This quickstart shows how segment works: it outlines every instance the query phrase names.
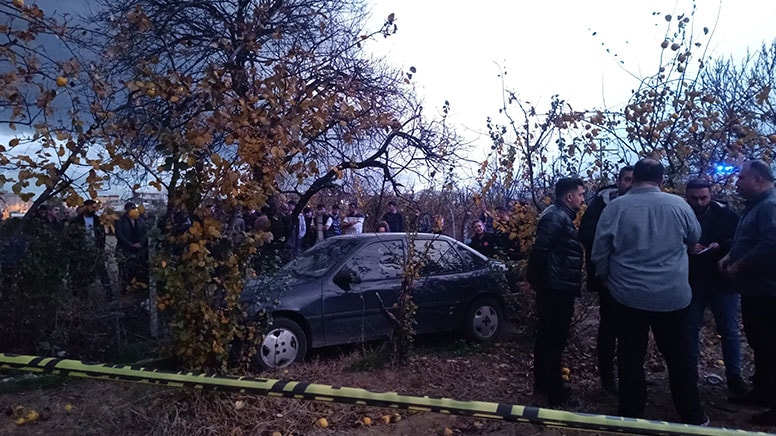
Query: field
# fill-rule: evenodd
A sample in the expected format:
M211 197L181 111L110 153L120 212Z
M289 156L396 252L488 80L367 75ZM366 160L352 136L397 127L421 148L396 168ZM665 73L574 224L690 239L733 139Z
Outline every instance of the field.
M578 431L430 413L243 395L182 390L136 384L67 378L33 377L16 374L4 374L9 379L0 384L0 433L25 435L150 434L286 435L357 434L447 435L460 434L503 435L524 434L584 434ZM500 343L485 345L471 343L454 334L418 338L409 364L405 367L393 367L382 360L379 343L326 349L315 352L307 362L276 373L260 374L265 377L401 393L539 406L546 406L545 400L532 394L532 344L527 327L510 325ZM586 295L580 302L573 336L563 362L570 370L570 385L582 402L575 411L613 415L616 410L616 398L599 389L594 360L594 344L596 316L595 296ZM725 370L720 364L719 338L707 327L704 336L704 350L699 370L701 395L712 426L767 431L772 429L751 427L748 417L758 411L726 403L727 392L724 382L720 382ZM649 386L648 419L672 421L678 420L669 395L666 366L652 345L645 365ZM14 421L33 410L39 413L39 419L19 425ZM747 364L744 375L751 375L752 366ZM746 348L745 362L752 362ZM320 418L325 418L327 426L323 429Z

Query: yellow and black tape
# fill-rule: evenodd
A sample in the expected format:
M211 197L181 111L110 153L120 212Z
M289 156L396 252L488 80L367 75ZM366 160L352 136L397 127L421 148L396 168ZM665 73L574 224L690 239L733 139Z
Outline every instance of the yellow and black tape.
M343 387L270 379L215 375L187 372L172 372L136 366L115 365L56 358L6 354L0 354L0 368L105 380L112 380L188 388L341 403L431 412L528 423L562 428L644 435L763 435L768 434L737 430L703 427L659 421L580 413L501 403L474 401L459 401L454 399L403 395L393 392L380 392L357 388Z

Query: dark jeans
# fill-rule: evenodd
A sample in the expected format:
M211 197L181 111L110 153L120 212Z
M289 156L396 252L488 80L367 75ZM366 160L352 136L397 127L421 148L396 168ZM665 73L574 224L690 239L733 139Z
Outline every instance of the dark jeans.
M776 407L776 366L776 297L768 296L741 296L742 314L745 332L748 342L754 353L755 372L753 380L753 392L758 396L771 399Z
M617 354L619 381L619 412L622 416L639 418L643 416L646 403L647 389L643 366L647 348L650 328L655 341L667 364L671 391L674 404L683 422L691 424L702 424L705 420L705 415L700 402L697 381L697 370L687 349L686 328L686 319L687 309L667 312L653 312L630 308L615 301L617 314L618 340Z
M692 360L697 365L699 354L699 332L703 323L705 309L708 305L715 319L716 330L721 337L721 344L727 379L737 378L741 376L741 345L739 321L739 294L723 290L711 290L703 289L693 291L693 298L688 310L688 345Z
M600 318L597 336L597 353L599 374L604 382L609 380L603 380L614 376L614 362L616 354L617 335L616 332L616 310L615 301L611 295L610 291L605 287L599 290L599 312Z
M575 295L568 293L564 293L546 289L536 289L537 331L534 352L534 379L536 391L549 394L551 396L560 394L563 389L563 383L561 371L561 364L562 354L568 338L571 319L573 315Z

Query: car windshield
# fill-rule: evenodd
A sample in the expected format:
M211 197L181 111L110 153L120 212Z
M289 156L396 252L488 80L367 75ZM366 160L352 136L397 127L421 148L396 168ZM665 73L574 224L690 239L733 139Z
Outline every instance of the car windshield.
M282 270L291 272L296 274L314 277L320 277L324 275L334 263L346 257L361 242L356 239L343 239L335 238L323 241L303 253L293 261L283 267Z

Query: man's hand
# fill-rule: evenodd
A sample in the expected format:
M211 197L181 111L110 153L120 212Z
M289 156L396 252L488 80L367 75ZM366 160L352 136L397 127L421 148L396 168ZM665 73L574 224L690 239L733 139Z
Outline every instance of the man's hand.
M723 273L723 274L727 274L727 267L730 260L729 255L725 255L717 264L719 271Z
M727 276L731 277L737 274L740 270L741 266L740 261L736 262L731 262L728 254L718 262L718 266L721 272Z
M690 247L689 252L692 254L697 254L702 251L706 247L699 243L697 243Z

